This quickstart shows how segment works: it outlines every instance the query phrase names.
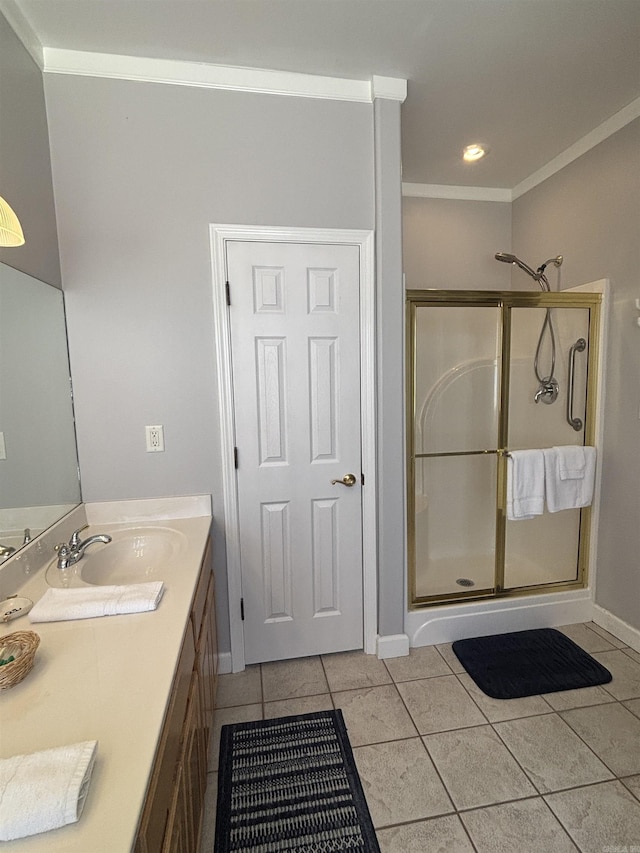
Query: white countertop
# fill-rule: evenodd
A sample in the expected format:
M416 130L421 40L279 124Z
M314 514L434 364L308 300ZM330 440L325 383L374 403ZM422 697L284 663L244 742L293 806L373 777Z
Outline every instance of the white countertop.
M34 667L22 683L0 692L0 758L88 740L98 740L97 758L85 807L79 822L60 829L11 842L0 842L2 852L41 853L128 853L132 849L150 773L211 522L210 503L208 513L202 512L209 498L204 498L199 503L173 504L171 509L158 509L159 502L119 502L122 513L109 513L116 505L88 505L85 512L91 525L83 536L133 524L137 519L146 526L171 526L185 534L189 542L178 561L157 578L165 582L165 591L157 611L66 622L32 624L27 615L0 627L0 636L19 630L34 630L41 638ZM25 583L11 591L37 601L47 589L43 568L26 576ZM106 518L119 519L116 526L100 520ZM193 517L177 517L188 510Z

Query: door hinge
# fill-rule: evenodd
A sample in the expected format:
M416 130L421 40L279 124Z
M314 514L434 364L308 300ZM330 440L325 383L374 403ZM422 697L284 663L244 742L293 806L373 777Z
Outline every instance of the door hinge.
M225 282L226 300L227 306L231 306L230 285L229 281Z
M238 469L239 466L238 461L238 456L239 456L237 447L234 447L234 469Z
M361 485L364 486L365 484L365 477L364 473L361 473Z
M240 606L241 612L241 619L243 622L245 618L244 611L244 600L245 599L241 598Z

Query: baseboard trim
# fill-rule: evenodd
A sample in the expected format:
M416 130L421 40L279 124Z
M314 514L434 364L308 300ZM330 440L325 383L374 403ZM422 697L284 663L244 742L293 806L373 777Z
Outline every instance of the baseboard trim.
M218 667L217 672L219 675L224 674L228 674L232 672L232 659L230 651L225 653L218 653Z
M385 659L406 656L409 654L409 638L407 634L397 634L393 635L382 636L378 635L377 640L377 655L378 659Z
M605 609L594 603L592 621L618 638L636 651L640 652L640 631Z

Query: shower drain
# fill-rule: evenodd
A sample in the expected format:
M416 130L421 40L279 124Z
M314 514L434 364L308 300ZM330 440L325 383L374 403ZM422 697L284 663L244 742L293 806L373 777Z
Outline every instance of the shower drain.
M463 587L472 587L476 584L475 583L474 581L468 578L458 578L455 582L459 585Z

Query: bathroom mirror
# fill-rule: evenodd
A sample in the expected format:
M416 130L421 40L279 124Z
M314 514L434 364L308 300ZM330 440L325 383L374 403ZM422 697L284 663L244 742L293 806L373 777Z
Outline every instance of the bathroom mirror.
M62 291L0 263L0 547L0 564L25 543L25 538L36 536L76 506L81 499L63 296Z

